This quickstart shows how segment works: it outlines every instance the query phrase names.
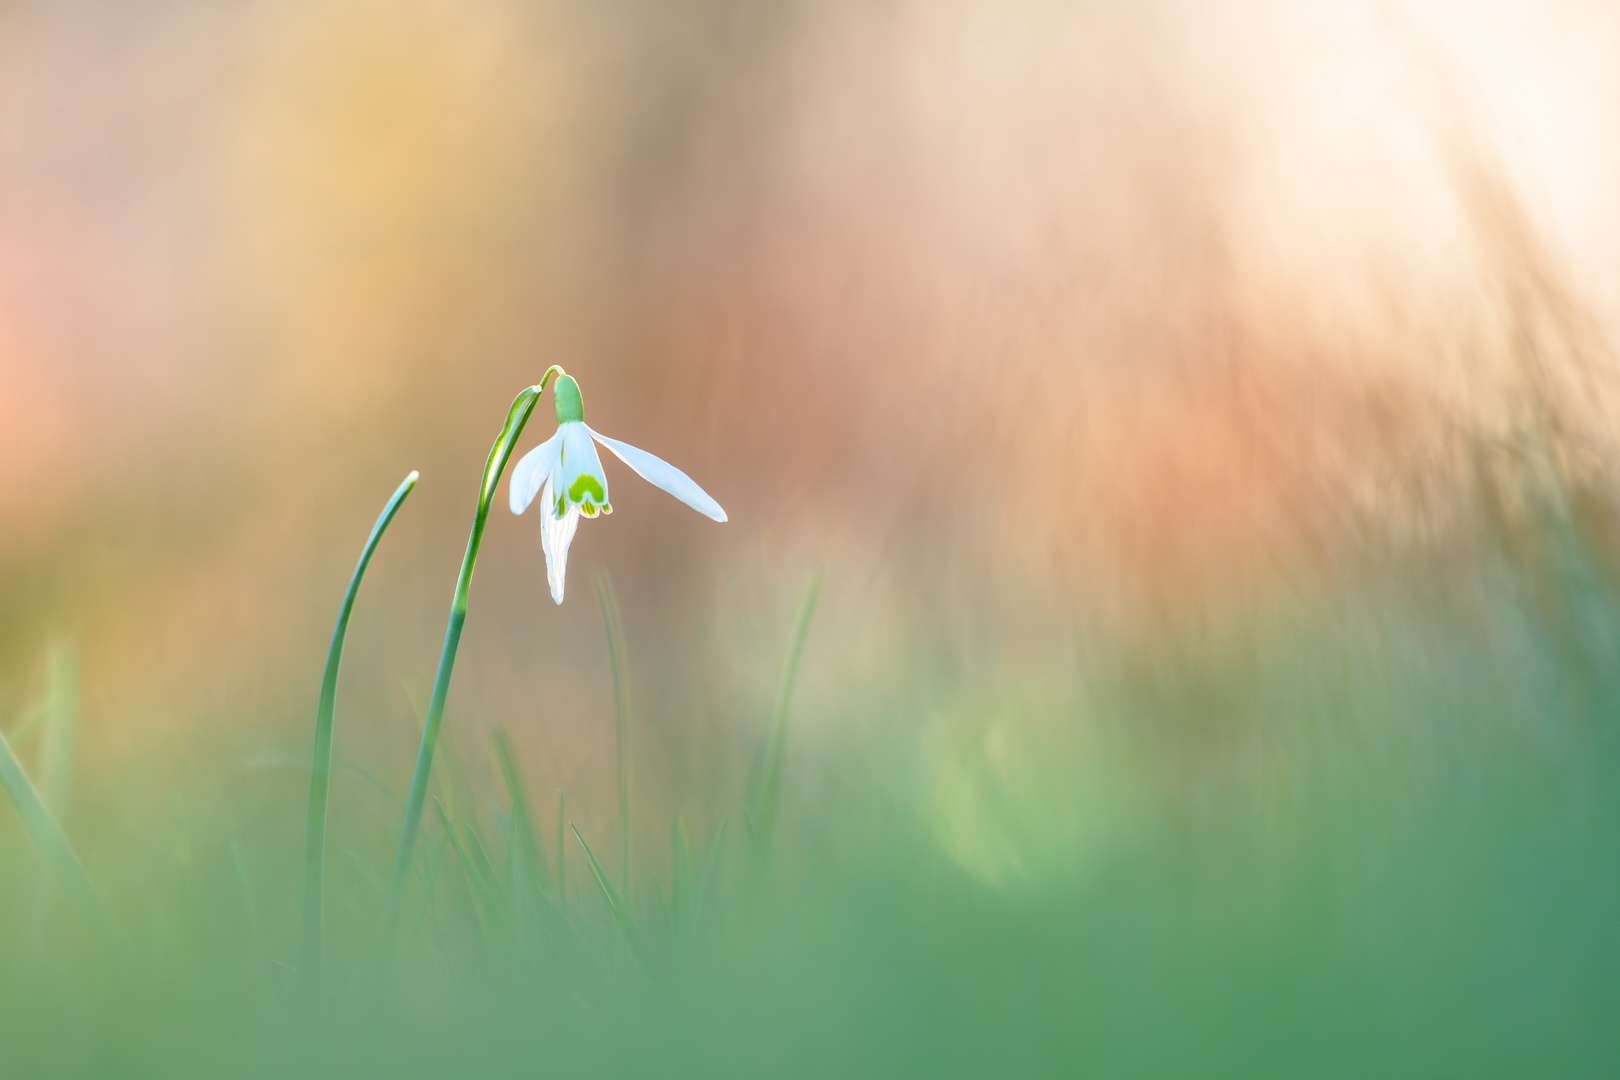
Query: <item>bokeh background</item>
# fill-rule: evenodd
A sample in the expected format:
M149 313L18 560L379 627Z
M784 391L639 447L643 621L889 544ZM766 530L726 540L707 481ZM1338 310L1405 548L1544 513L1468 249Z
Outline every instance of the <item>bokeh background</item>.
M1615 554L1616 334L1620 324L1620 9L1600 2L1228 2L545 0L252 2L59 0L6 4L0 20L0 723L11 727L43 693L50 642L72 643L81 679L75 791L62 815L93 869L137 892L173 822L203 852L253 831L250 871L271 909L294 898L308 739L330 623L370 522L407 470L423 474L364 582L338 704L334 850L384 844L407 776L481 467L512 397L556 362L580 379L593 427L662 455L696 477L730 512L716 527L608 460L614 516L581 527L561 608L548 599L536 520L496 511L483 548L446 724L448 752L488 777L488 732L507 730L537 792L566 791L574 820L616 851L611 675L591 575L607 570L623 611L633 705L637 848L656 875L674 814L702 833L731 814L773 698L805 582L826 575L794 702L791 819L808 837L842 805L902 806L953 872L1000 897L1100 881L1146 829L1177 832L1236 802L1283 879L1321 853L1289 800L1468 815L1434 778L1478 759L1529 761L1535 812L1606 773L1569 779L1605 709L1613 625L1582 613ZM1569 981L1534 966L1576 1034L1611 966ZM1565 951L1610 957L1577 918ZM1415 888L1443 923L1445 870ZM1541 647L1598 673L1584 691ZM330 871L358 890L369 872L356 857ZM1558 904L1508 891L1536 923ZM1601 843L1554 814L1545 834ZM1397 812L1367 836L1408 836ZM544 401L520 451L547 433Z

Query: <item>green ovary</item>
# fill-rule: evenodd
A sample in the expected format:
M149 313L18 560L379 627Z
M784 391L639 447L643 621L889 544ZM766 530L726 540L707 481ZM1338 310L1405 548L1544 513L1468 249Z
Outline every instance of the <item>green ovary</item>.
M571 376L559 375L553 389L556 417L559 424L583 421L582 397L577 383Z

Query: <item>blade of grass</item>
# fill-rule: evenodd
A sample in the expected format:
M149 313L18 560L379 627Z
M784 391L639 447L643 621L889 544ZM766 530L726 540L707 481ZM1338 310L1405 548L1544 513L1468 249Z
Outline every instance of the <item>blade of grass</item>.
M437 881L449 843L448 836L441 834L436 847L429 852L425 851L414 862L414 869L422 900L422 908L417 920L423 920L431 918L435 932L439 935L441 946L445 943L444 931L437 912ZM446 956L443 961L447 966L449 962Z
M441 835L438 845L431 853L423 852L422 857L417 860L415 869L419 885L429 907L434 903L434 891L445 852L450 845L449 835Z
M691 864L690 849L687 834L681 817L677 815L671 824L671 876L670 905L673 924L677 931L684 930L689 921L692 898Z
M697 885L693 906L695 911L706 905L712 893L718 874L720 858L723 851L727 822L723 820L720 824L710 842L705 858L702 876Z
M511 809L512 857L509 861L509 874L516 883L521 863L512 860L526 859L541 879L541 884L549 888L549 871L542 843L535 826L524 782L510 740L504 730L498 728L490 734L498 765L508 794Z
M307 988L319 989L322 950L324 854L332 756L335 699L341 657L346 631L361 581L381 537L418 480L419 473L412 471L397 488L374 524L350 580L333 630L317 707L304 838L304 871L302 905L302 934L300 968Z
M477 804L475 789L455 739L448 739L438 749L439 768L434 779L435 797L441 801L452 819L461 822L475 819Z
M463 821L461 827L466 837L468 853L476 867L483 885L483 890L492 903L492 914L498 917L504 916L506 908L502 898L499 876L477 829L471 822Z
M259 908L238 839L229 840L228 848L238 886L242 894L244 913L248 922L249 956L249 966L256 965L261 949L263 936Z
M519 957L527 951L526 935L528 908L526 892L526 874L521 864L518 833L520 827L515 817L509 816L505 830L507 871L507 901L511 916L514 945Z
M34 844L68 893L89 913L105 921L107 913L81 861L38 792L4 735L0 732L0 782L21 816Z
M486 928L493 918L494 908L497 901L476 866L472 857L464 845L452 819L440 800L435 797L434 804L445 834L470 886L478 900L478 912Z
M40 796L59 822L65 822L72 778L74 748L78 716L78 675L75 651L71 642L64 639L52 640L47 652L45 693L39 709L43 725L44 744L40 764ZM31 923L37 937L47 921L51 904L53 876L46 874L33 878L31 893Z
M607 634L611 674L613 679L617 777L620 818L621 846L620 888L627 897L630 892L630 858L631 854L629 693L627 669L621 622L610 579L605 571L598 571L593 579Z
M785 756L786 725L793 688L822 583L822 576L818 573L810 581L803 599L794 634L784 667L772 716L756 767L754 796L745 812L750 834L751 860L756 868L762 863L768 851L771 833L779 803L781 780Z
M71 641L57 640L50 648L47 661L46 733L41 766L41 796L59 819L64 818L71 784L78 715L78 669L76 651Z
M388 899L382 920L380 950L384 955L390 948L399 917L399 908L427 794L427 786L459 642L466 616L471 579L493 497L507 462L548 380L562 369L552 365L537 384L524 389L514 400L503 428L492 448L484 470L474 521L453 594L451 610L423 730L405 814L399 834Z
M649 975L655 974L654 966L629 913L625 908L619 895L603 870L575 824L570 821L569 825L586 855L590 872L602 893L615 923L619 928L633 954Z
M40 701L23 712L15 722L10 737L14 745L22 745L29 736L46 722L48 715L47 702Z
M560 787L557 792L556 806L555 849L557 854L556 885L559 907L566 911L567 905L566 880L566 849L564 841L564 826L566 822L564 792Z

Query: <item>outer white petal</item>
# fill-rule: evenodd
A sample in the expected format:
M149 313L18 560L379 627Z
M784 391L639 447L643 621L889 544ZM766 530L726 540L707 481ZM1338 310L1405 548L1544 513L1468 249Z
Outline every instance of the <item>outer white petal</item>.
M562 444L560 429L556 434L524 455L512 469L509 484L509 499L513 514L522 514L556 469Z
M726 522L727 516L719 504L685 474L652 454L621 441L609 438L587 428L593 438L611 451L642 478L669 493L699 512L718 522Z
M563 602L568 549L575 534L581 514L577 506L570 506L560 519L552 511L552 484L548 476L542 495L542 544L547 566L547 576L554 602L559 605Z

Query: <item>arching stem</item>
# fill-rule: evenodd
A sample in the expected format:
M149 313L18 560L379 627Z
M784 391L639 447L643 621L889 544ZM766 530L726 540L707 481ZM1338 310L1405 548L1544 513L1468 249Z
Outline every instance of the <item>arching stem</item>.
M400 906L427 792L427 787L454 663L465 618L471 579L494 492L516 443L545 386L554 374L563 374L561 367L551 366L536 385L524 389L513 402L505 424L490 453L483 476L474 522L455 588L446 634L425 721L407 806L400 832L383 918L382 946L385 951L391 947L400 912Z

